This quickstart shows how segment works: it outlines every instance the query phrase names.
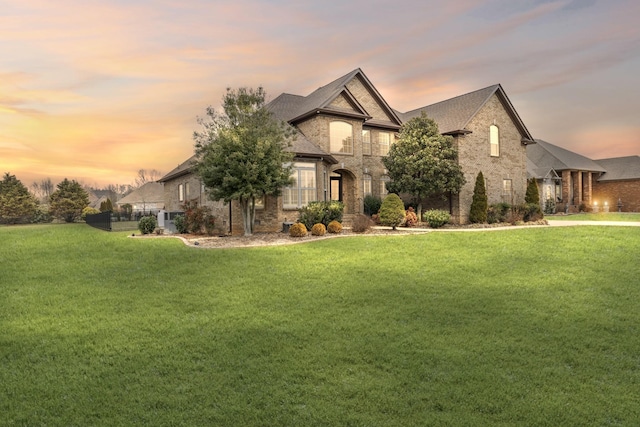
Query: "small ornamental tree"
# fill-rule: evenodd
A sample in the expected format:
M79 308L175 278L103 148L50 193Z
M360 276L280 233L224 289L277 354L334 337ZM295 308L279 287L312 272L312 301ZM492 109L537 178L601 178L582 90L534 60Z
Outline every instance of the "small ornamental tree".
M288 151L296 131L285 122L277 120L265 105L266 94L262 88L254 89L241 88L236 90L227 89L227 93L223 98L224 113L220 114L211 107L206 108L208 120L198 119L203 128L201 132L194 132L196 160L194 170L208 190L209 196L214 200L237 201L240 205L245 235L251 235L254 229L255 211L255 201L265 195L279 195L282 188L291 183L293 153Z
M540 201L538 186L534 177L528 181L528 185L526 190L525 199L525 203L530 204L535 204L539 205Z
M52 194L50 198L50 211L53 216L66 222L72 222L81 217L82 211L89 203L89 199L87 193L78 182L74 180L70 181L66 178L57 185L57 189Z
M15 175L11 175L7 172L0 183L0 222L11 224L27 222L34 218L37 212L37 202L35 198Z
M379 218L381 225L390 226L395 230L397 226L401 225L405 218L405 213L404 204L398 195L394 193L390 193L384 199L380 208Z
M449 193L458 194L466 179L458 162L458 152L452 137L440 134L437 123L423 113L419 116L404 123L400 130L399 138L390 148L389 154L382 161L391 180L387 186L391 193L408 193L418 202L418 218L423 210L421 202L423 198L434 196L441 196Z
M484 178L482 172L479 172L477 176L474 191L469 217L469 221L472 223L485 223L487 220L487 215L488 203L485 186Z

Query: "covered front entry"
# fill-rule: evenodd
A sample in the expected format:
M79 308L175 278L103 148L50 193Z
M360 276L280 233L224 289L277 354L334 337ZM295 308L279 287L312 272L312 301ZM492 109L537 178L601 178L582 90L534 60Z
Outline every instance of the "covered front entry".
M330 199L343 202L345 207L344 212L345 214L357 212L356 207L356 190L355 185L356 181L354 175L349 171L345 169L339 169L330 173L329 179Z

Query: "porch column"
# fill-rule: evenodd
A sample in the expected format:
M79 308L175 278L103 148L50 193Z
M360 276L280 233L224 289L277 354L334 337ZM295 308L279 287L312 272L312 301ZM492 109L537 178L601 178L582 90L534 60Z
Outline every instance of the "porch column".
M562 187L561 191L562 203L567 204L571 204L570 196L571 192L570 190L572 184L571 175L571 171L567 170L562 170Z
M584 173L583 182L583 199L585 203L585 204L590 205L592 204L592 173L590 172L586 172Z
M574 178L573 183L573 200L572 204L578 206L582 201L582 174L580 171L572 172L572 178Z

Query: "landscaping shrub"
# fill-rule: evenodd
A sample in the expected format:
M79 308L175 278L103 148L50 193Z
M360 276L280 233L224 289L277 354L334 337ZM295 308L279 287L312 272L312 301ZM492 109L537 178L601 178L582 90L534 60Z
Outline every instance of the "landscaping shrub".
M311 234L315 236L321 236L325 235L326 231L326 228L324 224L318 223L316 225L315 223L311 230Z
M142 233L143 234L151 234L155 229L157 225L157 221L155 216L143 216L138 223L138 228Z
M401 225L405 219L405 211L403 202L398 195L394 193L391 193L386 196L381 206L379 214L380 223L383 225L390 226L395 230L397 226Z
M334 220L328 224L327 229L328 232L334 234L338 234L342 232L342 224L339 222Z
M289 233L291 237L303 237L307 235L307 230L306 226L302 223L298 222L291 225L290 230L289 228Z
M378 197L371 195L367 195L364 199L364 214L371 216L378 213L380 209L382 203L382 199Z
M525 203L530 204L532 203L539 204L539 190L535 178L528 179L528 183L525 196Z
M87 215L92 215L100 213L100 210L90 207L86 207L82 209L81 219L85 220Z
M185 202L182 206L185 212L185 220L186 232L190 232L196 234L201 234L205 232L210 235L213 234L213 231L215 223L215 218L211 213L210 208L206 206L198 206L198 201L194 199Z
M449 212L442 210L428 210L423 213L423 221L427 222L431 228L439 228L450 222L450 216Z
M184 215L176 215L174 218L174 224L176 228L177 233L182 234L187 233L187 224Z
M369 230L371 225L371 219L367 215L359 214L354 219L352 225L352 231L356 233L361 233L365 232Z
M547 198L545 202L544 209L544 214L555 214L556 212L556 205L555 201L551 198Z
M511 205L507 203L502 202L502 203L495 204L488 207L487 214L487 223L491 224L498 223L507 222L511 216Z
M321 223L327 226L330 222L335 220L339 222L342 221L344 206L342 202L336 201L314 201L299 210L299 216L298 221L304 224L308 230L312 228L314 224Z
M482 223L487 222L487 215L488 205L484 179L482 172L479 172L477 176L470 210L469 219L470 223Z
M416 226L418 222L418 218L412 206L410 206L405 212L405 219L404 226L407 227L414 227Z
M541 209L538 203L527 203L522 206L523 214L523 220L526 222L532 222L540 220L544 217Z

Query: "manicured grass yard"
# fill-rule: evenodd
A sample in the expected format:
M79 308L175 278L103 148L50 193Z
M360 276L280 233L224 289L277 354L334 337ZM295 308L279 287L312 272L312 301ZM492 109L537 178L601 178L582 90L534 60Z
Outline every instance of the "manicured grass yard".
M580 221L619 221L640 222L640 213L629 213L607 212L609 213L600 212L598 213L585 213L565 215L556 215L546 216L544 217L550 220L557 220Z
M315 425L364 426L546 426L637 425L640 413L640 227L544 227L486 232L457 232L391 237L352 237L281 247L223 250L190 249L176 239L129 239L126 232L105 232L79 225L0 227L0 425L42 425L311 426Z

